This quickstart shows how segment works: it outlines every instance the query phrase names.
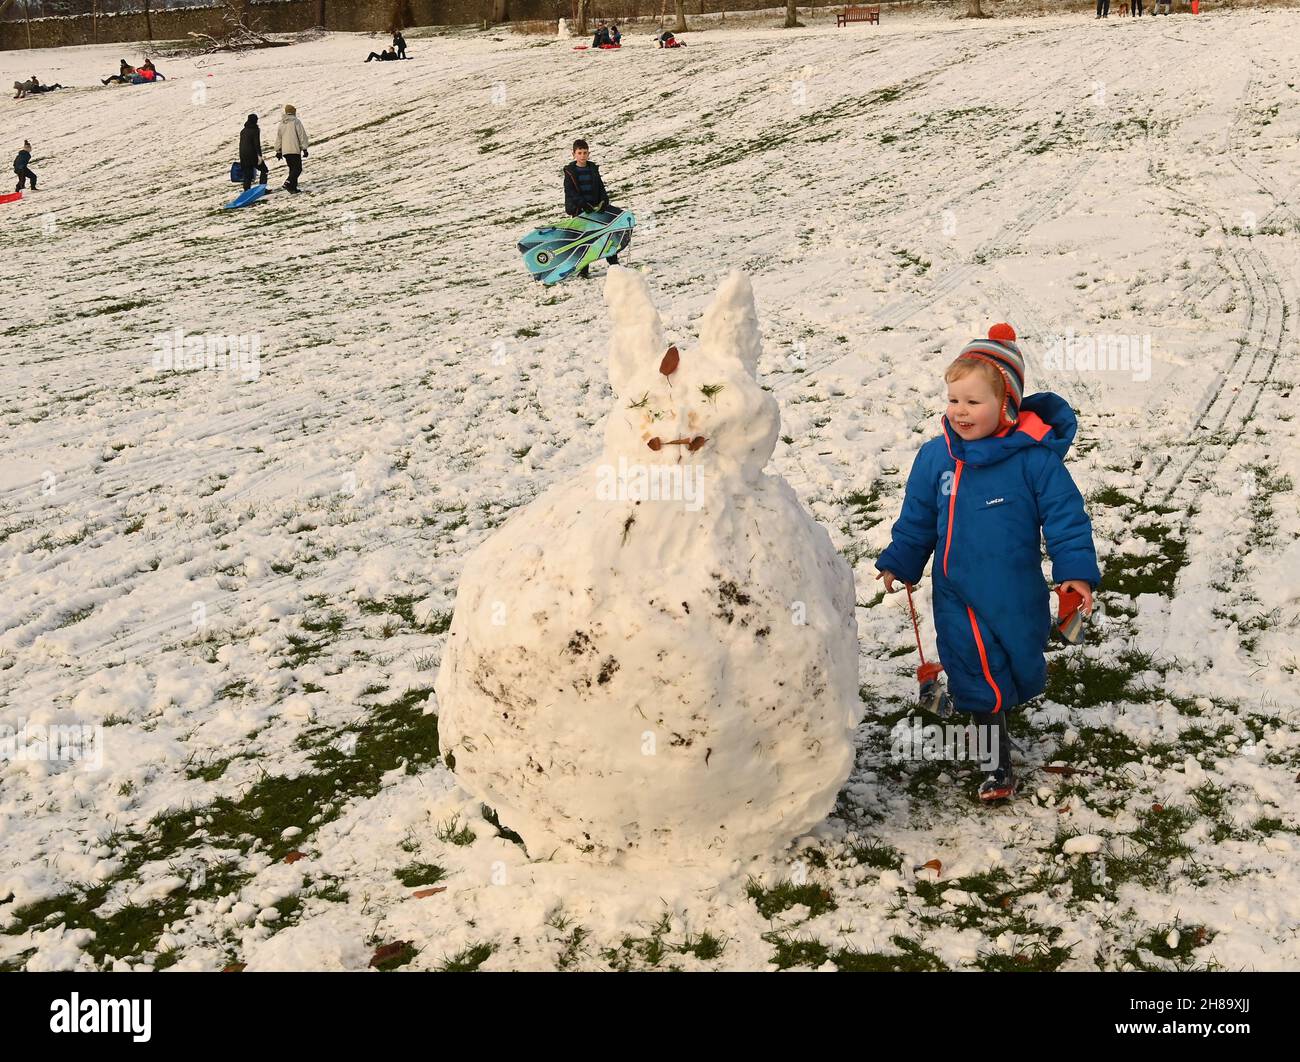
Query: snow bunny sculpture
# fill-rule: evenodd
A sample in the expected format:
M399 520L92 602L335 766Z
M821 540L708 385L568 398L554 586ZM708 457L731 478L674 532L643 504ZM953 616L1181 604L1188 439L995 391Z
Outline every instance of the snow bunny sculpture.
M609 376L617 397L607 420L604 451L594 469L537 497L477 548L465 564L437 687L441 751L463 787L497 811L500 822L520 833L531 856L632 865L720 863L774 852L826 816L853 764L852 730L859 721L855 596L852 572L782 478L762 473L779 433L779 406L754 378L761 345L752 289L742 273L728 275L704 316L697 350L670 348L642 276L615 266L604 288L612 325Z

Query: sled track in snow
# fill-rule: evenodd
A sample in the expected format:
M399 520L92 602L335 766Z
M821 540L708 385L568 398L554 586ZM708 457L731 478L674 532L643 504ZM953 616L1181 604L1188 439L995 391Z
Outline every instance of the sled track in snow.
M1186 527L1205 488L1203 479L1191 474L1206 457L1218 453L1220 462L1244 434L1287 342L1289 302L1270 260L1252 245L1251 239L1231 236L1226 220L1215 211L1201 211L1207 223L1224 231L1228 258L1234 263L1246 304L1246 320L1235 353L1194 416L1192 430L1181 444L1172 444L1147 478L1140 499L1145 505L1174 506L1181 511L1180 525ZM1252 74L1228 133L1227 148L1231 163L1249 180L1260 183L1236 154L1235 132L1249 109L1253 82ZM1174 195L1177 190L1172 181L1149 162L1148 174ZM1192 450L1184 460L1178 456L1185 446Z
M1020 241L1038 224L1057 210L1070 194L1078 190L1080 183L1098 161L1096 153L1078 154L1065 175L1053 184L1048 192L1034 200L1012 220L979 245L968 261L944 272L926 291L906 296L886 305L875 314L872 323L882 330L893 330L941 298L949 294L979 271L987 258L1016 249ZM772 388L780 395L851 355L849 351L818 360L793 379L780 381ZM1111 54L1112 61L1121 62L1139 49L1137 43L1130 43L1126 51ZM1120 82L1133 75L1129 66L1116 80ZM1090 103L1075 103L1075 109L1090 107Z

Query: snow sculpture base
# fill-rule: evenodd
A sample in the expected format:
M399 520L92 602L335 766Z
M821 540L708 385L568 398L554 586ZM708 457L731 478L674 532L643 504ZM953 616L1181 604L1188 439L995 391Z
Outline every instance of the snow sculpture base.
M728 276L703 321L698 351L670 352L641 275L614 267L605 286L612 323L610 379L618 396L607 421L605 451L595 468L541 496L485 541L465 564L437 689L442 752L461 785L498 811L501 823L519 832L533 858L583 859L623 865L715 863L772 853L826 816L853 764L852 730L860 719L854 584L848 567L781 477L762 474L780 429L776 401L754 381L760 344L751 286L738 272Z

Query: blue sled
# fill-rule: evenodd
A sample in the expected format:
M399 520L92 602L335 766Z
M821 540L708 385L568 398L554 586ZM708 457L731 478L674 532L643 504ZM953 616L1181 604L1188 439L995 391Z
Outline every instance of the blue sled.
M256 202L268 193L268 187L263 184L256 184L243 192L233 200L225 205L225 209L231 209L243 207Z

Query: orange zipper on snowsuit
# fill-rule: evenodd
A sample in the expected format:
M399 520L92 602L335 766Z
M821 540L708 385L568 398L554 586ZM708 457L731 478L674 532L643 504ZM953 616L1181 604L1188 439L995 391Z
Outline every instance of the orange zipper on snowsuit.
M982 638L973 609L967 604L967 611L985 679L995 694L995 705L991 712L997 713L1002 705L1002 696L999 688L992 676ZM955 507L964 461L954 458L956 470L949 499L948 523L943 560L943 571L946 578L948 574L948 561L955 520ZM947 444L947 432L945 428L945 441ZM949 442L948 448L952 457L951 447Z

